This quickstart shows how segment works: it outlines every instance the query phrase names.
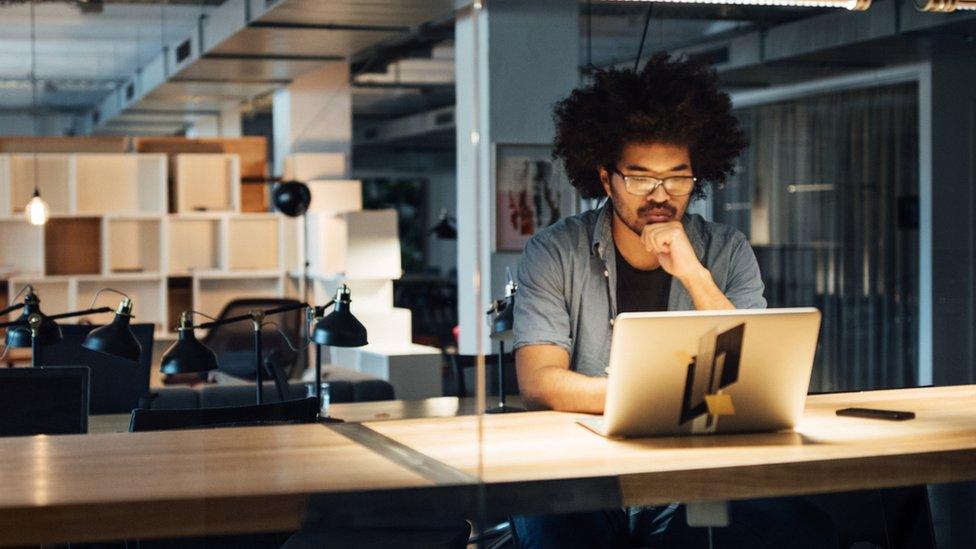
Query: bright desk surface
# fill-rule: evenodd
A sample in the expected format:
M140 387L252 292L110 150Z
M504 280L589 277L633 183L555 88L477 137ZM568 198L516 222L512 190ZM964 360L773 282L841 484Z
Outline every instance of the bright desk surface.
M389 511L399 493L401 505L458 507L474 492L457 478L473 479L479 472L475 416L368 422L358 429L373 435L372 446L360 444L328 426L316 425L0 439L0 544L27 544L48 541L151 537L297 528L308 496L318 494L340 507L374 501ZM976 385L814 396L809 398L804 418L795 433L658 438L623 441L602 439L574 423L578 415L547 412L485 416L483 473L491 510L556 502L563 507L746 498L976 479ZM863 406L915 411L917 418L904 423L834 416L836 408ZM418 464L417 456L457 469L455 478L433 475ZM437 489L437 499L422 497ZM385 440L391 452L375 444ZM410 460L394 456L414 453Z

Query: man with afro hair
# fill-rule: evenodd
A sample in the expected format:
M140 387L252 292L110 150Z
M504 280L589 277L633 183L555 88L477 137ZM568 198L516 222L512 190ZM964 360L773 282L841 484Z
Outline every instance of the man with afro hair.
M597 71L591 84L576 89L555 107L555 157L563 161L569 180L583 198L607 198L601 207L562 220L535 234L527 244L518 269L519 292L515 304L515 357L521 396L529 408L602 414L607 388L606 371L614 319L618 313L643 311L765 308L764 289L754 252L742 232L686 212L691 201L705 197L706 185L723 183L734 171L735 160L747 145L727 95L718 89L716 75L709 67L660 53L653 56L640 72L613 69ZM674 505L660 508L598 511L564 515L512 517L515 534L521 547L625 547L629 544L675 547L698 546L706 532L686 527L683 507ZM827 515L798 498L778 500L732 503L730 527L716 529L716 547L837 547Z

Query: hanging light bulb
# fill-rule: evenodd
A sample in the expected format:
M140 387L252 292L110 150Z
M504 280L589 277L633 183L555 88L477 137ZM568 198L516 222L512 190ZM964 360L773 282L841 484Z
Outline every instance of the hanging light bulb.
M37 147L38 129L38 111L36 65L36 28L34 2L30 3L30 35L31 39L30 76L32 91L32 109L33 137L32 135L34 192L32 197L25 208L25 214L28 222L32 225L39 226L47 223L49 216L49 208L47 204L40 196L38 185L39 172Z
M49 207L45 201L40 196L39 191L35 188L33 196L25 208L25 214L28 222L32 225L39 226L47 223L49 216Z

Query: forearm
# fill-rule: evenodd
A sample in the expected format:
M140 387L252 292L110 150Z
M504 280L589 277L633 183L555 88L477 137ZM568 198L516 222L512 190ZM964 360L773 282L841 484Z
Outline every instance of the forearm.
M556 366L545 366L533 369L531 376L524 380L520 377L520 388L524 402L528 407L538 409L549 409L560 411L602 414L606 397L607 381L605 377L591 377Z
M717 286L711 276L711 273L703 267L701 270L680 280L690 295L696 310L724 310L735 309L734 305Z

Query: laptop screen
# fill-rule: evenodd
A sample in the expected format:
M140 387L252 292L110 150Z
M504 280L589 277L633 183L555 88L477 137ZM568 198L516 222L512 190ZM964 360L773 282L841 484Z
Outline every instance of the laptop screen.
M0 369L0 436L18 436L42 434L78 434L87 432L89 385L89 371L87 367L52 367L48 368L18 368Z

